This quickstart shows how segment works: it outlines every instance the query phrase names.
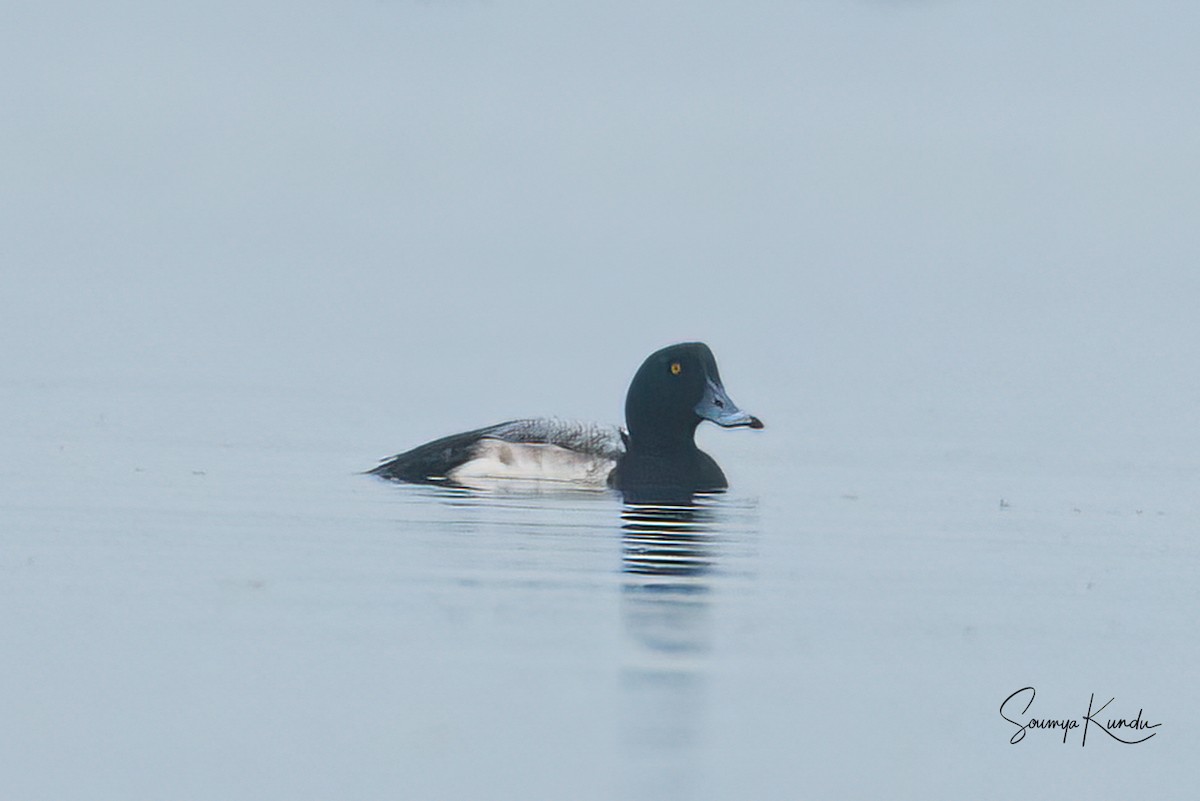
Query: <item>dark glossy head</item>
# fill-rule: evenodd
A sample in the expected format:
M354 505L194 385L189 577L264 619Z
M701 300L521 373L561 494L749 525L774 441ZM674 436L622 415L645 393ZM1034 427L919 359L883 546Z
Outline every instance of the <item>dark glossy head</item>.
M662 450L670 450L691 445L696 426L703 420L710 420L724 427L740 427L763 428L761 421L738 408L729 397L722 384L715 360L709 348L704 343L694 342L669 346L649 355L636 374L627 393L625 410L632 448Z

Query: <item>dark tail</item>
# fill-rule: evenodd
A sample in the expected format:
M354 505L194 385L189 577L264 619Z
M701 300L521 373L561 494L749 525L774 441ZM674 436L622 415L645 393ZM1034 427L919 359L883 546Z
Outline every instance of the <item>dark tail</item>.
M452 435L422 445L388 459L366 473L391 480L415 483L433 483L444 481L449 473L474 457L480 439L506 423Z

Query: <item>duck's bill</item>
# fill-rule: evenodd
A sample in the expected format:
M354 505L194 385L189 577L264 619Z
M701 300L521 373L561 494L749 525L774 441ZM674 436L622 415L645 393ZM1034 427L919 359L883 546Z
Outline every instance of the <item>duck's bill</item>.
M765 426L759 419L740 409L728 396L722 385L709 379L706 383L704 395L694 408L697 415L726 428L739 427L748 427L759 430Z

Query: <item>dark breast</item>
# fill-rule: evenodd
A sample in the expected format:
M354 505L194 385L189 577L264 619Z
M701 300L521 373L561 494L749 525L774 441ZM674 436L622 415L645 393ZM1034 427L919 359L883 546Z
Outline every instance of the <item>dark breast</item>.
M695 492L725 489L728 485L724 472L709 455L694 448L687 452L669 455L641 454L634 451L626 454L619 462L609 483L622 492L664 490Z

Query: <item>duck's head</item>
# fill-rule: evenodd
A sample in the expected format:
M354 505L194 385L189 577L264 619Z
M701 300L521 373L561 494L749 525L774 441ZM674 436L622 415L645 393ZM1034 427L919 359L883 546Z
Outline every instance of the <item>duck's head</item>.
M705 343L693 342L673 345L652 353L638 370L629 388L625 407L626 421L632 444L640 448L661 446L670 447L682 441L690 443L697 425L703 420L709 420L723 427L763 428L763 423L757 418L743 411L730 399L723 386L713 354Z

